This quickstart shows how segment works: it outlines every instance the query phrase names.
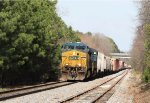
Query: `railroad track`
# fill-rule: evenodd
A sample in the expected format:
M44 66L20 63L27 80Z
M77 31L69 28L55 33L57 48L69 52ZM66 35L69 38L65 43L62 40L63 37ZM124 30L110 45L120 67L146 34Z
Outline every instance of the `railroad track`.
M99 102L101 98L105 96L105 94L107 94L117 83L118 85L118 82L122 80L125 75L126 75L128 71L123 72L122 74L118 75L117 76L107 80L104 82L89 90L87 90L83 92L73 96L67 98L67 99L60 101L58 102L63 103L97 103L95 102L99 103L98 100Z
M52 89L68 85L76 83L77 82L66 82L61 81L57 82L52 82L44 84L43 84L32 86L20 88L15 89L7 91L1 92L0 93L0 101L2 101L8 99L14 98L26 95L35 93L43 91Z

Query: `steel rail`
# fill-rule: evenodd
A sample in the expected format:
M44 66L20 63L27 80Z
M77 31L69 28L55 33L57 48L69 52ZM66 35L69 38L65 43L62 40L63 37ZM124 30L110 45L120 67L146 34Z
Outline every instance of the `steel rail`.
M55 82L57 83L53 82L55 83L51 83L39 85L29 87L21 88L14 90L3 92L0 93L0 101L6 100L9 99L18 97L26 95L35 93L48 90L64 86L70 85L75 83L77 82Z
M94 103L96 102L103 97L116 86L123 78L127 75L128 71L120 78L118 79L120 80L118 80L107 90L100 96L98 96L100 97L96 99L91 102Z
M111 78L100 84L93 88L80 93L76 95L74 95L65 99L61 101L58 102L60 103L65 103L73 100L78 97L83 95L94 90L100 86L101 86L116 78L122 75L127 73L125 70L124 72L116 76ZM94 102L93 101L93 103L94 103Z

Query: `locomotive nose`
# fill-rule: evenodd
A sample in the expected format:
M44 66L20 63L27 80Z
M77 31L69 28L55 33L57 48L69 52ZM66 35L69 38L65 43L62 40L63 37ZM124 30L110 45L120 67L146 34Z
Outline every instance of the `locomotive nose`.
M87 63L86 59L87 61L86 56L87 54L85 52L74 50L69 50L71 51L67 51L62 54L62 72L61 70L62 74L62 77L66 78L68 80L82 80L84 79L86 75L85 76L87 66L86 62Z

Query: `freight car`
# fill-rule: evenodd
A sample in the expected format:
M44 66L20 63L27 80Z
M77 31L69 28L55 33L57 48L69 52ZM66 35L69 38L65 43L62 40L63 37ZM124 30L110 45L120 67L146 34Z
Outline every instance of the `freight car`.
M112 64L112 71L118 71L120 67L119 60L120 59L112 58L112 62L111 60Z
M81 42L73 42L75 43L70 42L62 45L62 49L61 72L61 80L83 80L87 78L89 78L96 75L98 73L106 72L111 71L115 71L119 69L120 69L119 64L120 66L119 61L118 59L114 59L104 55L105 54L101 53L94 49Z
M97 57L97 73L104 72L112 71L111 70L112 66L111 59L110 57L106 56L102 53L98 52Z

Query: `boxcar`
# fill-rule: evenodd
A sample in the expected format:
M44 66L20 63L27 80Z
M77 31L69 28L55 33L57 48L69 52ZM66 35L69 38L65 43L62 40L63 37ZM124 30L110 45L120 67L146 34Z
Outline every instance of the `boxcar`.
M97 60L97 72L104 72L106 69L106 58L104 54L99 52L98 51Z
M114 58L113 57L111 61L112 63L112 71L118 71L120 66L119 61L119 59Z
M123 61L119 61L119 66L120 64L119 69L124 69L125 67L124 66L124 62Z

